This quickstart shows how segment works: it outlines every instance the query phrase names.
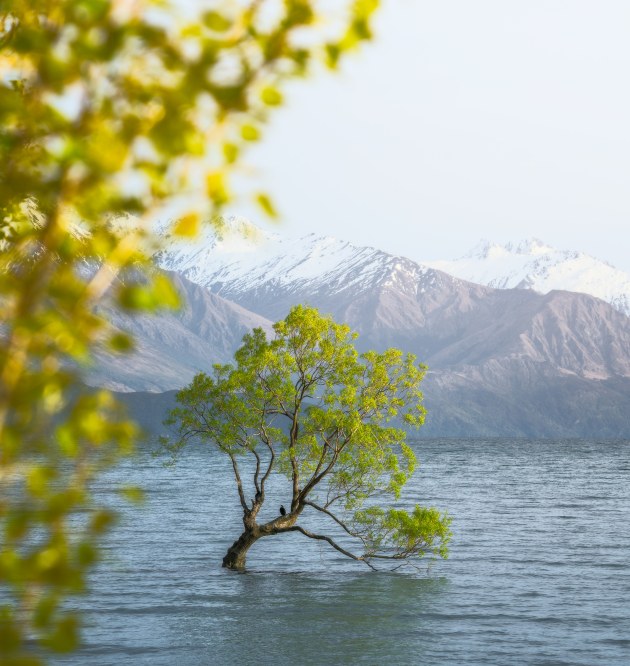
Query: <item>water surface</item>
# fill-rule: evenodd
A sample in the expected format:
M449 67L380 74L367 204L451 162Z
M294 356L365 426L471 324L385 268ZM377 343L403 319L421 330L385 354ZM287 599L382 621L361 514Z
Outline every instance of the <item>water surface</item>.
M148 500L142 508L121 506L122 521L108 539L105 558L93 576L90 595L75 602L85 611L85 648L70 657L59 658L54 663L98 666L128 664L165 665L424 664L435 666L450 664L627 666L630 662L630 442L491 440L429 440L414 445L422 467L408 487L406 500L446 508L454 519L450 559L424 564L419 571L374 573L329 548L295 533L262 540L249 552L247 573L240 574L220 569L221 557L239 532L238 498L225 459L204 451L187 451L175 468L163 468L161 461L142 454L101 478L96 492L111 504L121 505L114 491L116 484L137 483L147 490ZM273 484L265 517L270 519L289 498L281 483Z

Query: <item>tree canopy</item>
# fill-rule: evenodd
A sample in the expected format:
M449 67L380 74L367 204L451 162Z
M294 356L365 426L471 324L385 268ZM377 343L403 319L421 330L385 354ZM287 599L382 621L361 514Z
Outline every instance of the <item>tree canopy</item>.
M232 177L242 171L245 148L261 138L269 116L283 101L282 87L289 78L306 75L316 62L335 67L344 53L370 37L370 20L377 0L342 0L326 8L305 0L227 0L210 3L167 0L4 0L0 5L0 388L0 594L0 660L9 663L37 663L46 650L65 651L77 646L79 618L62 610L64 596L86 589L86 573L98 557L97 540L114 518L111 512L92 503L88 483L103 465L132 450L138 429L125 419L112 395L104 391L86 393L80 381L96 347L105 346L123 354L134 343L95 314L95 307L108 292L123 309L146 312L177 304L177 297L165 276L150 270L150 255L157 241L151 232L153 221L172 219L171 233L193 237L200 223L210 223L234 197ZM276 215L270 196L253 184L247 192L267 215ZM142 281L116 279L128 267L146 275ZM121 230L111 221L131 212L136 223Z
M260 538L294 531L314 540L323 540L348 557L374 567L374 561L388 560L397 566L426 555L447 557L450 518L436 509L417 505L410 511L380 505L386 495L397 501L417 462L406 440L407 429L421 426L425 413L419 386L425 371L413 356L396 349L358 353L354 343L357 334L311 307L295 306L284 320L276 322L271 340L261 328L246 335L232 365L216 365L211 376L200 372L177 396L179 406L172 411L166 423L175 428L176 438L166 442L175 455L186 443L217 448L230 459L243 515L244 531L227 552L222 566L235 569L244 568L248 549ZM289 511L261 524L257 520L266 499L266 484L273 473L283 474L288 480ZM329 520L332 533L340 531L362 550L358 553L329 534L315 534L300 523L304 511L315 511Z

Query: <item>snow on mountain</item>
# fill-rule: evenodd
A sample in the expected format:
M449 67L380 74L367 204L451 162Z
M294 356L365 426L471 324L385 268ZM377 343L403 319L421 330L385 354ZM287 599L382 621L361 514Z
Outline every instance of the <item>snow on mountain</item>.
M538 241L526 241L517 246L495 246L487 244L469 257L470 263L500 261L515 285L528 286L529 290L508 291L480 285L394 255L373 248L356 246L333 238L311 235L298 239L282 239L274 235L266 235L242 220L231 220L218 231L210 228L199 242L167 240L166 247L156 259L161 267L175 272L246 309L273 321L285 316L291 304L308 303L351 325L361 336L359 343L378 348L396 346L414 352L434 369L481 365L492 359L527 358L541 364L549 363L559 371L597 378L630 375L630 359L622 349L630 349L630 321L605 304L583 294L567 293L566 285L549 285L554 292L546 298L519 277L523 256L540 267L540 274L556 251ZM569 257L559 267L566 267Z
M555 276L576 257L562 255L563 262L550 261L556 251L535 240L515 246L486 246L467 258L481 266L493 266L492 259L502 262L504 276L529 289L497 289L470 282L400 256L314 234L300 239L287 239L263 232L244 220L231 219L218 230L210 227L195 242L167 237L156 261L163 268L174 271L232 303L271 322L285 316L292 304L308 303L346 323L361 335L356 341L360 349L383 349L393 346L413 353L430 367L425 382L428 411L427 432L434 435L593 436L625 437L630 430L630 319L593 296L559 289L543 296L524 281L527 276L543 274L545 267ZM189 318L172 322L166 340L160 330L132 330L143 339L144 367L158 362L164 376L148 385L144 374L123 377L125 387L150 389L175 387L186 381L193 367L207 367L211 355L228 355L244 321L245 312L234 314L235 326L223 327L224 316L208 332L202 327L207 319L204 308L193 307ZM523 264L539 261L539 271L523 270ZM208 311L214 312L218 304L207 302ZM105 377L120 376L119 367ZM230 344L220 345L224 336Z
M630 275L607 263L581 252L558 250L534 238L515 243L499 244L483 241L460 259L449 261L442 260L423 262L427 265L466 280L501 289L511 288L530 289L544 294L554 290L562 290L585 293L599 298L609 303L619 311L630 316Z
M233 217L219 229L205 228L201 237L190 241L178 238L167 241L165 249L156 255L156 263L163 269L179 273L191 281L227 298L235 299L239 293L252 293L263 284L279 289L297 291L309 285L311 289L322 288L330 295L358 284L368 284L384 280L397 281L401 262L414 263L370 247L359 247L332 237L324 237L311 234L301 238L293 239L265 233L249 222ZM436 272L413 263L416 277Z

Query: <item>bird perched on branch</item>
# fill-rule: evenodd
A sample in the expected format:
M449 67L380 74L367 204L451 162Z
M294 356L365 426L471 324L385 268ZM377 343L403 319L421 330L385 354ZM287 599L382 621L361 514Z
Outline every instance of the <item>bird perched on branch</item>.
M285 505L281 505L279 510L282 517L286 515L286 510L284 506Z

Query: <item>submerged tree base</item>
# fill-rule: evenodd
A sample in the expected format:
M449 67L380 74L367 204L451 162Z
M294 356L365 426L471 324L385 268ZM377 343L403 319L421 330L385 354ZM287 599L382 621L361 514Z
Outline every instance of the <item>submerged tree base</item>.
M222 561L222 567L243 572L245 568L247 554L249 549L260 537L252 532L246 531L236 540L228 550Z

